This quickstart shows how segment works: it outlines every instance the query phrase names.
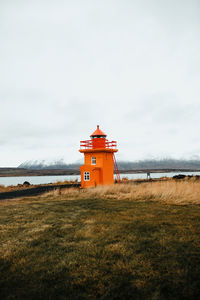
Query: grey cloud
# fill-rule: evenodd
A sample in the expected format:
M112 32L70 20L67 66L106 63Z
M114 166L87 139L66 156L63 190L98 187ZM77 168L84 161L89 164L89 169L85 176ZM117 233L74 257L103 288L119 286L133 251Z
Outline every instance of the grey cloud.
M97 1L93 0L57 1L38 0L32 1L10 1L2 0L0 4L0 115L0 144L1 154L0 165L10 164L12 154L12 162L50 156L63 156L71 162L81 158L78 149L80 140L88 138L98 123L111 139L118 139L121 157L131 160L150 156L169 155L198 155L200 144L198 137L199 99L200 92L199 83L200 50L199 33L199 16L200 2L196 0L163 1L158 0L124 1Z

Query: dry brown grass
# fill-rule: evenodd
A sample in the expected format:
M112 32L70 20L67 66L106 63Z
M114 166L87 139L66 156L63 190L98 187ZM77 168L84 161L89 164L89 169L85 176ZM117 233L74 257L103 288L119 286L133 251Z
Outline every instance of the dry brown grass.
M0 201L0 299L71 299L143 299L147 300L158 299L198 299L200 292L200 243L199 239L200 219L199 183L190 181L177 182L173 180L163 182L153 182L137 184L127 183L82 190L77 188L52 191L41 196L31 197L26 197L16 200Z
M170 204L182 205L191 204L200 204L200 181L179 181L167 180L169 181L154 182L150 182L139 184L128 184L130 183L114 185L106 186L99 186L95 188L86 189L82 190L74 188L70 189L64 189L60 191L57 190L44 194L44 197L52 195L55 196L60 194L71 199L83 199L94 198L109 199L145 201L159 201L163 203Z
M7 186L7 187L3 185L0 185L0 192L5 192L10 191L16 189L16 186Z
M36 184L27 185L21 184L17 184L19 185L12 185L8 186L0 185L0 193L19 190L23 189L27 189L32 188L39 186L39 185ZM40 185L45 186L58 185L58 186L60 185L71 184L75 184L79 182L76 180L72 181L68 181L66 180L64 181L58 181L54 183L44 184L40 184Z
M12 185L8 186L0 185L0 193L13 191L24 189L27 189L32 188L38 186L36 185L29 185L31 186L27 185L20 184L18 185Z

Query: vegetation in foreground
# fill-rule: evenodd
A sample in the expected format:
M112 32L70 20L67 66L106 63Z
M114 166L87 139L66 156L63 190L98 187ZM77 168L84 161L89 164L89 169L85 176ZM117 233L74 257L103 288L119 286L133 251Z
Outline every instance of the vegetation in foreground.
M67 180L65 181L58 181L54 183L44 184L38 184L36 185L28 183L30 182L25 181L24 184L12 185L7 186L1 185L0 186L0 193L8 192L12 191L16 191L21 190L28 189L41 186L53 186L57 185L59 188L59 185L70 184L77 184L78 182L78 180L75 180L71 181Z
M196 182L179 182L169 181L148 183L139 185L127 184L103 187L87 190L71 189L52 192L39 197L5 201L0 202L0 299L198 299L200 292L200 234L200 184Z

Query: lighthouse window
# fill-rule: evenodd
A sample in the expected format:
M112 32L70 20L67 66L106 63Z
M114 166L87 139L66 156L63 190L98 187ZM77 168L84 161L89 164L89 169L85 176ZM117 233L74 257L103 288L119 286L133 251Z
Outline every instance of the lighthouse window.
M92 165L96 165L96 157L92 157L91 162Z
M84 181L89 181L90 179L90 172L84 172Z

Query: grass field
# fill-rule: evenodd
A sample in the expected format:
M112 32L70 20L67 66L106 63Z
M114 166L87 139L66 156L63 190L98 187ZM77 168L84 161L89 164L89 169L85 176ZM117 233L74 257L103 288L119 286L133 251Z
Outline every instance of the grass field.
M27 198L0 202L0 299L169 299L199 299L200 291L200 181L189 181L175 182L171 180L166 182L146 183L138 185L124 184L85 190L73 189L51 192L39 197Z

